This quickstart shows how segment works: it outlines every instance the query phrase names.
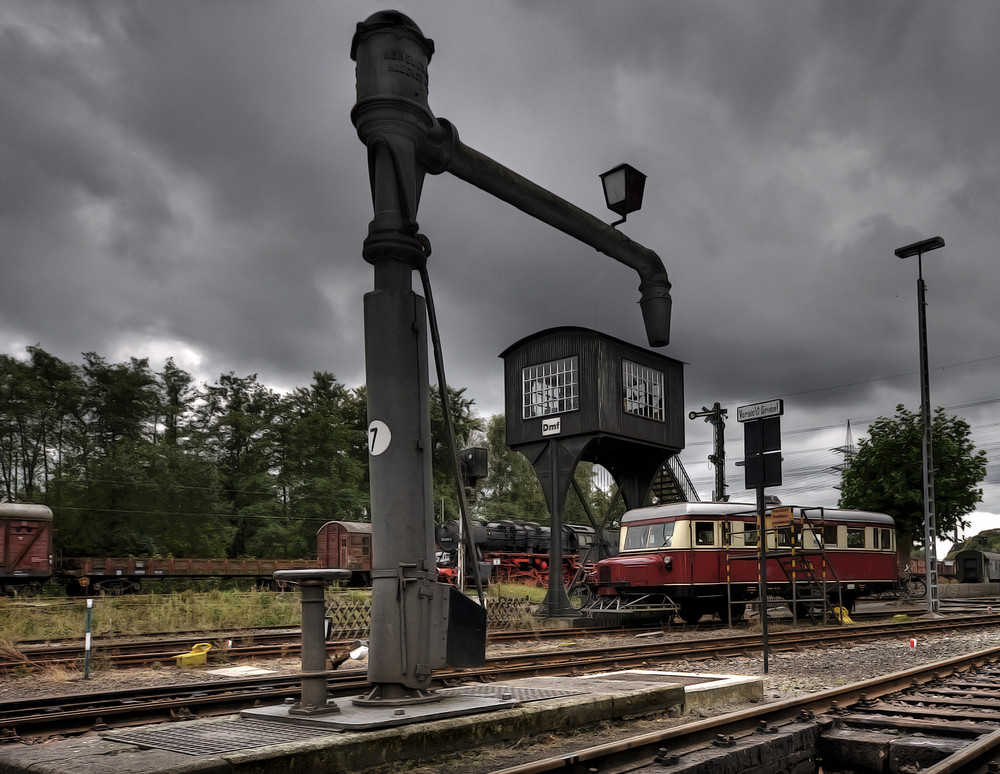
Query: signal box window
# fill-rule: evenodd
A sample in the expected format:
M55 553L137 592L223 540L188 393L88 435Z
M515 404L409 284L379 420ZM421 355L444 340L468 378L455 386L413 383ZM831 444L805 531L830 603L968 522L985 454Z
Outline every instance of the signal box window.
M623 407L625 412L639 416L660 421L664 420L663 400L664 390L664 376L662 372L623 359Z
M674 522L632 526L628 527L626 531L624 550L643 550L663 548L671 546L674 528Z
M865 532L864 528L847 528L847 548L865 548Z
M527 419L552 415L577 410L579 406L579 376L578 355L527 367L522 370L522 418Z
M695 545L714 545L715 540L714 531L714 522L695 522Z
M838 544L838 529L836 525L823 525L823 543L825 548L836 548Z

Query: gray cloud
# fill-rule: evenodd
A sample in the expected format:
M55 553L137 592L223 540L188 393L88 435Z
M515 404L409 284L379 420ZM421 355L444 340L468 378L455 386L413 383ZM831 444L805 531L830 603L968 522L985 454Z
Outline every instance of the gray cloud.
M990 80L1000 64L1000 8L994 3L693 1L470 4L441 0L401 7L437 44L430 70L430 106L456 125L464 142L600 217L607 217L596 175L624 160L648 174L646 205L621 230L661 254L674 286L674 336L667 354L687 362L688 407L788 396L786 428L839 427L917 404L916 265L891 255L897 246L940 233L948 247L925 258L934 403L953 406L995 398L999 349L996 265L1000 96ZM1 345L9 353L36 342L67 360L91 349L110 357L171 355L205 381L231 369L283 388L306 384L314 370L329 369L350 385L363 381L361 299L372 277L359 253L371 212L365 152L350 122L355 76L348 52L355 25L383 3L71 3L21 0L0 8L0 112ZM446 175L427 179L418 220L434 246L430 267L452 383L466 387L486 414L502 408L500 350L529 333L554 325L583 325L643 344L634 273ZM707 453L708 426L691 423L686 461L696 468ZM804 447L840 444L844 430L800 434ZM975 426L995 423L996 403L961 409ZM985 507L1000 512L1000 468L993 466ZM835 502L832 475L799 496ZM740 431L733 421L730 457L736 459Z

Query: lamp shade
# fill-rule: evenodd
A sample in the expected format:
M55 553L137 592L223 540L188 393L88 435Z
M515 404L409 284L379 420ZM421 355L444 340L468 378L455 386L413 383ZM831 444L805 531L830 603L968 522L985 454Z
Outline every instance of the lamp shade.
M609 209L623 217L641 208L646 176L628 164L622 164L601 175L606 202Z

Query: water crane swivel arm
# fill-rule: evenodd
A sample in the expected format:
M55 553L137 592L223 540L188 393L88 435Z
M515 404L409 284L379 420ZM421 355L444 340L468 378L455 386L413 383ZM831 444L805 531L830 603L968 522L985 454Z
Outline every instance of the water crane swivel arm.
M649 346L662 347L670 343L671 286L662 262L655 252L637 243L594 216L461 143L454 125L433 115L427 102L427 67L435 46L407 16L393 10L374 14L359 25L352 46L352 57L357 63L358 99L351 116L360 137L368 148L375 219L371 223L364 257L374 264L381 259L380 233L393 241L392 257L399 259L399 233L416 234L416 214L424 175L447 171L634 269L639 275L640 302ZM414 247L412 266L418 269L425 255Z

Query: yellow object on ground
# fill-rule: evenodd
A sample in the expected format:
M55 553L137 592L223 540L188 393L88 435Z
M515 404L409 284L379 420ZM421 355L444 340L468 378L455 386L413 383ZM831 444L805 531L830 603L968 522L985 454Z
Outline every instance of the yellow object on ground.
M175 657L177 666L183 668L188 668L206 666L207 662L207 653L212 647L210 643L198 643L194 645L189 653L179 654Z
M830 611L830 615L832 616L842 624L846 624L850 625L855 623L850 617L846 608L839 606L835 606Z

